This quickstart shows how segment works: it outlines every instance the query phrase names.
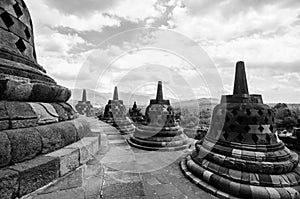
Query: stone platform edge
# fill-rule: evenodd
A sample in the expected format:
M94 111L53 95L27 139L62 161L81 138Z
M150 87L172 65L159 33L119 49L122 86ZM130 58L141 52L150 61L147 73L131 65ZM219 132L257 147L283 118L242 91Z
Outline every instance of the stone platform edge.
M33 159L5 168L0 171L0 199L23 198L33 198L41 193L50 186L50 187L57 183L60 179L77 172L77 170L83 168L90 159L92 159L98 150L100 145L100 133L90 128L91 132L87 136L76 142L50 153L38 156Z

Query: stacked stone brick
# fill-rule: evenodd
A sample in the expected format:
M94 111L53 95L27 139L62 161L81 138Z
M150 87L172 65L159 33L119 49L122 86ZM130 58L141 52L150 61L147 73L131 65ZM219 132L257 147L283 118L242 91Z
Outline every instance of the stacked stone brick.
M78 117L73 109L67 102L71 95L70 90L57 84L51 77L47 76L46 72L43 67L38 64L35 49L32 22L28 9L22 0L1 0L0 3L0 198L11 198L20 197L32 191L30 188L23 188L29 186L37 188L44 185L54 179L53 177L58 175L55 168L59 162L56 158L52 160L41 155L54 151L81 139L89 130L87 122L82 119L76 118ZM27 168L18 164L32 159L36 157L41 167L34 167L35 170L30 171L30 162ZM30 178L35 175L34 179ZM41 171L37 176L37 172ZM35 183L40 186L35 186Z

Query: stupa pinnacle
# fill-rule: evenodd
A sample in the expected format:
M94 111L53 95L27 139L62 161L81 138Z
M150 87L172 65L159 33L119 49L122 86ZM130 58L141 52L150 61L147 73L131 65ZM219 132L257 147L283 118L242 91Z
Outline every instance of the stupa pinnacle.
M243 62L238 62L236 68L236 75L233 95L222 96L221 104L217 105L214 109L210 129L203 142L196 143L196 150L181 161L181 167L186 177L203 189L221 198L258 198L262 199L279 198L295 198L299 197L300 191L300 170L298 166L299 159L297 154L286 148L283 142L278 139L274 129L274 115L271 108L267 105L263 104L261 95L249 95L248 90L244 66Z
M78 102L75 106L75 108L79 114L87 116L87 117L94 116L93 109L93 107L90 101L87 101L87 96L86 91L87 90L83 89L82 96L82 101L78 101Z
M127 117L126 113L126 109L124 105L122 100L120 100L119 101L117 85L114 89L113 98L113 100L109 100L107 105L105 107L104 115L102 120L110 124L115 127L119 130L121 134L129 134L133 132L135 128L134 127L131 120Z
M137 126L135 131L133 135L128 141L132 146L143 149L148 150L178 150L185 149L188 141L186 136L183 132L182 128L177 124L175 120L174 111L170 104L169 100L164 100L163 97L162 83L160 80L158 83L156 99L150 100L150 105L146 109L145 118L146 120L145 124Z
M116 87L115 85L113 96L113 100L119 100L118 93L117 85Z

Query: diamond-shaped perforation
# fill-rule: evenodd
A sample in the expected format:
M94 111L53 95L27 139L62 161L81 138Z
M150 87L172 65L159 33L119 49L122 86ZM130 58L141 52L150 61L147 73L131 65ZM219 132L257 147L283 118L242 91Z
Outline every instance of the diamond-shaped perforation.
M269 125L271 126L269 128L272 133L274 129L273 125Z
M269 144L270 144L271 140L271 138L269 134L266 134L266 139Z
M258 114L261 116L265 113L261 110L258 110Z
M23 53L26 49L26 47L22 39L20 38L15 44L20 52Z
M223 136L225 139L226 141L228 139L229 135L226 131L223 135Z
M268 114L271 116L272 115L272 111L270 110L268 110Z
M29 30L27 26L24 31L25 34L27 39L29 40L31 37L30 31Z
M250 109L246 109L246 113L249 117L251 114L251 113Z
M228 127L231 131L234 131L235 130L235 126L236 125L232 124Z
M269 120L266 116L264 121L266 125L267 124L269 123Z
M14 23L11 17L7 12L3 12L0 16L0 17L4 23L7 27L8 28L12 26L13 24L14 26Z
M244 138L241 133L236 137L239 142L241 142Z
M239 112L235 109L231 111L234 116L236 116L238 113Z
M18 18L20 18L23 14L23 13L18 3L15 3L13 6L15 12Z
M255 134L252 135L252 139L256 144L258 140L258 138L256 134Z
M264 127L260 125L258 129L261 133L262 132L264 131Z
M247 125L244 129L247 133L248 132L251 130L251 127Z
M240 124L242 124L243 120L243 117L239 116L236 118L236 121Z

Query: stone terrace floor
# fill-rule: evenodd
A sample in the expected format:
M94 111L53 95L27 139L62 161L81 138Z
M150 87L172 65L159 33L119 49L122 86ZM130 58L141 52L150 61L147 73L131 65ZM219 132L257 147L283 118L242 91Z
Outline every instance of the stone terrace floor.
M150 152L137 149L129 146L126 141L126 135L122 136L116 129L102 122L94 120L92 129L101 129L101 147L94 159L89 162L85 172L84 181L84 188L80 194L69 195L72 199L76 195L84 195L85 199L116 198L138 198L161 199L176 198L181 199L188 198L192 198L214 199L214 197L199 188L184 177L179 167L179 161L189 150L178 152Z

